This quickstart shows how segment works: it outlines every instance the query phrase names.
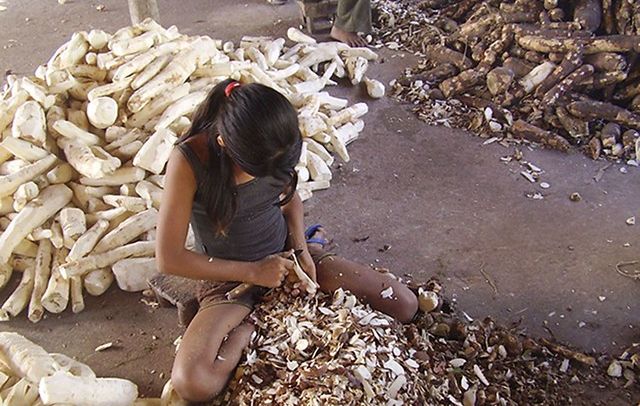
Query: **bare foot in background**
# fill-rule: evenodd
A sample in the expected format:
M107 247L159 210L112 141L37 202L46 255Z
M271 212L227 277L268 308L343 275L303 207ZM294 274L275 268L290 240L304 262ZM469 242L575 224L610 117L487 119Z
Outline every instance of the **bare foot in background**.
M366 47L367 43L364 38L353 32L349 32L337 27L334 25L331 30L330 34L331 38L336 40L347 44L352 47Z

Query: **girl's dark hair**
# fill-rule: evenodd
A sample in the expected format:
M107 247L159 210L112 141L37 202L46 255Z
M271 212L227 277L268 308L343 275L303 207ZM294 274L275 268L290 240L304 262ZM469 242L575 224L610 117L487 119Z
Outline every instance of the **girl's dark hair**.
M204 175L198 181L198 193L204 201L219 235L224 235L237 210L236 187L232 168L234 163L247 173L255 177L272 177L284 185L285 196L280 202L280 206L288 203L294 195L297 185L297 175L294 169L300 158L302 139L299 129L296 110L283 95L269 87L256 83L238 86L226 95L225 90L233 80L225 80L214 87L194 114L191 127L188 132L179 139L178 143L184 142L197 135L207 134L208 162L204 165ZM220 146L217 140L219 134L223 139L224 147Z

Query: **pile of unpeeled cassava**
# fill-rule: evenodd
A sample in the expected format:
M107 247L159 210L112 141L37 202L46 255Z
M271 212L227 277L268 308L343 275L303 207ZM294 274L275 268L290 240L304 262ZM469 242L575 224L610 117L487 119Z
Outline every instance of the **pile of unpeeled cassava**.
M467 0L455 1L427 0L420 2L383 0L376 2L380 43L411 51L420 57L420 63L394 83L394 94L415 104L415 110L421 118L431 123L465 127L473 131L494 136L524 139L564 151L574 146L584 147L589 155L595 159L601 156L637 161L640 153L640 3L627 0L540 0L526 1Z

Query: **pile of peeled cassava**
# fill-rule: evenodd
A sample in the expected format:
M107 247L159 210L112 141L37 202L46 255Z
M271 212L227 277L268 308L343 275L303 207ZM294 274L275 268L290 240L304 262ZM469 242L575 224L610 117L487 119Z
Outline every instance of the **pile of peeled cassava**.
M307 200L315 190L328 189L332 175L330 168L334 153L344 160L350 160L346 146L357 138L365 125L361 118L369 110L365 102L349 106L347 100L332 96L324 89L340 78L365 86L372 97L383 97L384 85L365 76L369 62L378 56L367 48L352 48L340 43L318 43L295 28L288 30L289 46L284 38L244 37L239 45L202 36L185 36L174 27L166 29L151 20L110 33L99 30L74 33L32 77L8 77L0 102L0 289L8 283L13 273L21 272L20 283L0 308L0 321L15 317L28 307L28 318L35 323L47 312L60 313L70 305L75 313L84 309L83 291L100 296L116 279L119 287L130 292L146 289L148 277L157 271L154 256L155 229L163 188L163 172L175 142L190 127L190 117L212 87L227 78L265 84L284 94L297 109L304 142L300 161L296 168L299 178L299 194Z
M131 381L119 378L99 378L88 365L60 353L49 353L43 348L20 334L11 332L0 332L0 404L8 406L39 406L43 405L100 406L187 406L186 402L177 397L169 382L163 389L161 398L138 398L138 386Z
M138 387L128 380L114 378L98 378L90 367L63 354L50 353L17 333L7 332L0 332L0 405L50 405L54 404L127 406L133 404L138 395Z
M394 83L393 93L402 99L412 102L419 117L431 123L463 127L488 136L524 139L566 152L574 146L583 147L593 159L603 156L637 162L640 156L640 2L627 0L517 0L513 1L479 0L444 1L440 0L408 1L382 0L375 3L379 17L377 23L381 44L412 51L420 58L419 63Z

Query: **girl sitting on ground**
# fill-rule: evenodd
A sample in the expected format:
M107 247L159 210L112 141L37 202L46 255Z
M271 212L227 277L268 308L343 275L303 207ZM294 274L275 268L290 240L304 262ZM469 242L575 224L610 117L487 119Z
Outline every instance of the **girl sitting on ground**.
M296 111L284 96L271 88L258 84L241 85L235 81L227 80L215 86L194 115L191 128L179 141L169 160L157 233L157 259L160 272L202 281L197 292L200 308L185 332L172 369L171 382L177 393L186 400L197 402L210 400L223 390L249 342L254 328L246 319L255 304L268 289L280 286L294 266L291 255L295 249L304 272L319 285L320 290L329 293L340 287L350 291L363 301L403 322L411 320L418 309L417 298L407 287L392 277L324 252L326 241L323 230L317 226L303 231L303 205L296 191L297 177L294 168L300 158L302 143ZM195 235L197 252L188 251L184 247L190 222ZM249 283L253 286L237 297L226 295L242 283ZM391 300L382 298L379 292L392 286L394 294Z

